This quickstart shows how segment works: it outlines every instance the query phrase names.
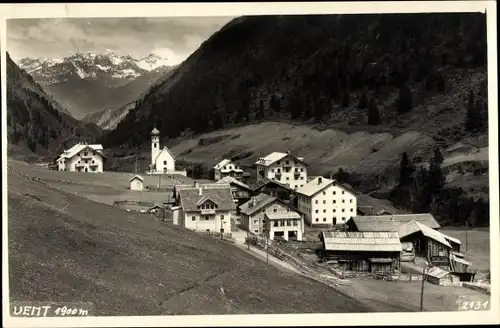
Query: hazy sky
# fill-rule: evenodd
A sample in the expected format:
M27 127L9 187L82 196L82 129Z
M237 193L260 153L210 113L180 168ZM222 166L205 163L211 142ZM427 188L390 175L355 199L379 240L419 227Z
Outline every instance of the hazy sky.
M26 57L38 58L42 57L53 58L60 58L76 52L101 51L110 50L119 55L129 55L139 58L154 53L169 59L172 64L177 64L184 60L193 52L211 35L232 19L232 17L179 17L157 18L67 18L35 19L17 19L7 20L7 50L14 60Z

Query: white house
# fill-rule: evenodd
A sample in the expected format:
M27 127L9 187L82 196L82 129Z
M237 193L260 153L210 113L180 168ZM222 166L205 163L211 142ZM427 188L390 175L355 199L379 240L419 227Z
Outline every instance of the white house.
M222 188L220 184L217 188L205 188L202 186L197 186L190 188L185 188L178 190L179 200L179 205L178 224L188 229L197 231L220 232L222 227L224 233L231 233L231 213L236 209L229 184Z
M298 189L307 183L307 165L302 157L296 157L290 154L290 152L285 153L277 152L273 152L265 157L261 158L255 163L257 168L257 181L265 178L277 181L285 185L294 190Z
M224 159L221 161L213 167L214 175L214 180L217 181L229 176L238 179L243 177L243 169L239 166L228 159Z
M161 149L160 138L160 133L158 129L154 128L151 133L151 156L150 173L155 174L161 174L175 171L175 159L173 155L167 147L165 146Z
M297 196L297 205L298 209L304 216L304 220L311 225L327 225L329 226L346 223L349 219L356 216L357 203L356 196L352 191L333 180L322 177L317 177L302 187L296 190Z
M144 178L138 175L135 175L129 179L130 185L130 190L142 191L144 188Z
M84 172L99 173L103 173L103 165L105 158L102 145L98 144L88 144L84 142L80 142L69 149L64 151L56 160L58 170L61 171Z
M303 220L300 214L291 209L287 204L275 197L262 193L253 197L247 202L240 206L240 212L242 216L242 223L246 230L256 234L265 233L272 239L275 237L281 237L287 240L292 239L301 241L304 230Z

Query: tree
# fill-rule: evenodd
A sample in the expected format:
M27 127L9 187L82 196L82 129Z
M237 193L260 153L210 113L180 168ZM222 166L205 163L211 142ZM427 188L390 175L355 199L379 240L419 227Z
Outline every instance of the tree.
M439 92L444 92L445 90L445 81L442 75L443 74L439 74L438 76L437 83L437 87Z
M374 99L372 98L369 103L368 108L368 125L378 125L380 122L380 116L378 107L376 104Z
M366 109L368 105L368 99L365 93L364 93L360 96L358 104L358 109Z
M407 152L403 152L400 164L400 169L399 186L403 187L408 186L410 186L412 182L412 176L415 171L415 167L410 161Z
M399 97L397 101L397 106L399 114L400 113L405 113L411 110L412 106L412 96L411 91L408 86L404 85L400 90L399 93Z
M257 118L261 119L265 118L265 111L264 104L262 99L260 99L259 102L257 113Z
M343 91L342 96L341 104L344 109L350 105L350 95L348 90L347 89Z
M276 112L280 112L281 110L281 106L279 98L276 95L272 94L269 102L269 106L272 110Z
M466 114L465 125L466 130L471 132L475 132L479 130L484 126L485 120L483 116L483 110L480 101L474 102L474 96L471 90L469 96Z

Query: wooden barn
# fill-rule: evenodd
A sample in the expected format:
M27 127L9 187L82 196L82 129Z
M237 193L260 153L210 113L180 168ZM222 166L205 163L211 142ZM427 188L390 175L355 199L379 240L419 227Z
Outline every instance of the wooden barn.
M320 239L322 243L322 248L320 256L327 261L332 261L337 264L341 270L360 271L375 273L390 273L400 268L400 258L402 247L397 232L352 232L330 231L323 231L320 235Z
M430 228L425 225L415 221L412 221L399 227L397 231L402 242L412 242L414 246L416 255L426 258L432 264L440 266L449 267L452 248L451 246L442 233Z
M415 221L428 227L436 230L440 228L440 225L430 213L424 213L420 214L407 214L385 215L370 215L356 216L347 222L348 231L355 231L364 232L373 231L371 232L396 231L401 226L412 221Z

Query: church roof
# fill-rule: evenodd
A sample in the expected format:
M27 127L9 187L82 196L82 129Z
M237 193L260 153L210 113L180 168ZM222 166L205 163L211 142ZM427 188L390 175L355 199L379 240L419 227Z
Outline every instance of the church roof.
M159 135L160 133L160 131L155 127L151 132L152 135Z

